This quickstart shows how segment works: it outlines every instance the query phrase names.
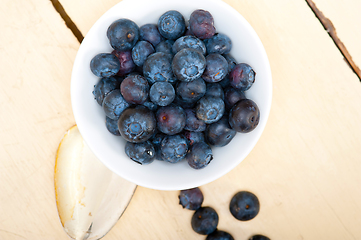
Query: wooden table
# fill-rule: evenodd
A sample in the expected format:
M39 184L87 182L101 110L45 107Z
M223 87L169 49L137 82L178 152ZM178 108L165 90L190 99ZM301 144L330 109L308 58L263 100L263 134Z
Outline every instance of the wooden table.
M305 0L225 0L248 20L260 37L266 49L272 67L274 96L269 121L261 138L252 152L241 164L222 178L201 187L205 197L204 205L213 206L220 215L219 229L228 231L238 240L246 239L257 232L278 240L361 239L361 87L356 68L351 69L336 45ZM70 80L72 65L80 43L49 0L3 0L0 9L0 137L0 239L67 239L57 215L53 185L53 173L56 149L65 131L75 124L70 103ZM194 233L190 226L191 211L183 210L178 204L177 191L159 191L138 187L128 208L117 224L104 239L205 239L200 235ZM354 66L361 67L361 2L357 0L313 0L317 7L333 23L338 37L343 43L352 59ZM119 0L59 0L65 12L81 32L84 36L96 20ZM228 211L229 200L238 190L248 190L260 197L261 211L256 218L248 222L236 221ZM53 0L54 5L59 7L59 2Z

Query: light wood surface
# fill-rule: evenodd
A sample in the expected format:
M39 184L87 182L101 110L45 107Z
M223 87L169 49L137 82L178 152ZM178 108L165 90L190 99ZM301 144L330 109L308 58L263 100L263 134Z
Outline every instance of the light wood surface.
M270 1L264 0L226 0L226 2L239 11L253 26L265 46L272 68L274 94L271 113L265 131L251 154L238 166L228 174L217 180L201 187L205 197L204 205L213 206L220 216L219 229L229 231L237 240L248 239L252 234L261 233L273 239L317 240L361 239L361 189L361 164L360 159L361 147L361 88L359 80L343 60L342 56L304 0L291 1L285 0ZM56 148L64 132L74 124L70 101L70 77L72 65L79 44L48 1L35 1L5 0L0 11L0 73L2 85L0 96L0 179L2 186L0 197L0 239L67 239L57 215L53 187L53 174ZM184 210L178 204L177 191L159 191L138 187L129 207L114 228L104 239L110 240L115 239L206 239L192 231L190 225L192 211ZM111 0L101 1L61 0L62 5L84 35L101 15L119 1ZM248 222L236 221L229 212L228 205L231 198L238 190L247 190L257 194L261 203L261 211L256 218Z

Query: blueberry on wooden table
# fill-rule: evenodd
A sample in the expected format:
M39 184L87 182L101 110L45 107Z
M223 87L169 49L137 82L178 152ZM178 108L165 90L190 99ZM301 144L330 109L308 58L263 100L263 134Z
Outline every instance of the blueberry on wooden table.
M204 133L202 132L183 131L182 135L188 140L188 145L191 146L195 143L200 142L204 142L205 140Z
M191 15L189 21L189 27L191 32L197 37L201 39L208 39L212 37L215 34L216 30L214 26L214 20L212 15L207 11L199 9L200 10L195 10Z
M188 151L188 146L187 142L185 138L179 135L171 135L173 136L168 136L164 137L161 143L160 148L161 155L163 160L170 163L176 163L184 159Z
M135 143L127 142L125 146L125 152L128 157L132 160L139 164L144 165L148 164L154 161L155 155L155 151L153 146L149 141L145 141L147 142Z
M206 91L205 96L209 96L221 98L223 101L224 99L224 91L222 87L219 83L207 83L206 87Z
M110 118L115 120L119 119L119 118L123 111L127 109L130 106L128 102L126 102L126 101L121 94L119 89L115 89L106 95L103 101L103 103L102 107L106 115Z
M222 54L227 54L231 51L232 47L232 42L230 38L226 35L221 33L216 33L212 38L208 39L205 40L205 43L207 54L215 53Z
M196 108L196 115L198 119L202 120L206 123L208 124L216 122L223 116L225 110L225 106L223 101L221 98L217 98L209 96L205 96L198 101Z
M206 67L206 59L201 52L192 48L185 48L176 53L172 61L172 68L175 76L181 81L189 82L201 77Z
M130 75L123 80L120 86L121 92L122 95L127 102L131 104L141 104L145 103L148 99L149 95L149 85L147 80L142 76L138 74L133 74L135 75Z
M209 145L204 142L195 142L190 148L190 150L187 155L186 158L187 161L189 166L195 169L201 169L207 166L213 159L212 149L211 149Z
M167 81L170 82L174 82L175 80L172 69L172 55L161 52L157 52L148 56L143 65L143 74L151 84L152 84L156 82L163 82Z
M205 95L206 91L206 84L202 78L198 78L190 82L178 82L176 89L176 92L179 97L183 100L187 102L195 102L197 101Z
M94 97L99 105L102 106L103 101L106 95L112 91L116 89L119 89L121 81L123 80L123 78L115 76L111 76L113 77L106 78L102 78L94 87L93 93Z
M230 110L237 102L243 99L246 99L244 92L238 90L233 88L234 87L229 87L224 90L224 95L225 95L224 99L226 110Z
M136 66L132 58L132 51L130 50L121 51L117 50L113 50L112 53L114 55L117 57L120 63L120 68L118 72L117 73L118 76L124 76L134 71L134 70Z
M134 47L132 49L132 58L134 62L137 66L143 66L144 63L147 57L151 54L155 52L155 50L151 43L150 43L146 41L138 41Z
M191 210L196 210L200 208L202 204L204 199L203 194L199 188L197 187L195 188L185 190L181 190L179 196L179 204L183 206L183 208L185 208Z
M229 206L231 214L237 219L243 221L247 221L253 219L259 212L260 208L260 204L258 198L252 193L246 191L242 191L237 193L232 197L232 198Z
M238 132L244 133L248 133L256 128L259 122L260 116L260 112L258 107L255 102L249 99L243 99L245 100L241 100L234 105L231 110L229 114L229 122L231 127Z
M206 240L234 240L233 236L231 235L227 232L219 230L217 230L207 236Z
M194 36L182 36L175 41L172 47L172 51L174 55L175 54L181 50L185 48L192 48L199 51L204 55L206 54L206 47L204 43L199 39Z
M209 207L200 207L200 208L196 210L192 217L191 222L192 229L196 232L203 235L207 235L215 231L217 227L219 220L218 214L217 213L213 208Z
M205 132L206 139L209 144L213 146L220 147L222 147L228 144L229 144L236 134L236 131L231 128L228 121L228 116L223 116L220 120L214 123L210 124L207 128Z
M251 66L245 63L240 63L235 66L232 70L229 75L230 79L230 85L233 87L242 91L246 91L247 90L252 86L255 81L255 77L256 73L254 71Z
M271 240L267 237L262 235L256 235L252 236L249 240Z
M109 27L107 31L107 36L109 40L111 46L116 50L123 51L127 50L131 50L139 39L139 29L138 25L134 22L128 19L121 19L114 21Z
M196 117L196 113L194 109L185 109L186 119L186 124L184 128L186 130L194 132L203 132L205 129L206 131L206 123Z
M147 108L143 106L138 106L135 108L129 108L124 111L120 117L118 123L118 127L122 137L127 141L136 143L141 142L147 141L154 134L156 130L156 120L153 112Z
M213 83L215 82L219 82L225 78L228 73L228 63L227 61L222 55L213 53L206 56L206 67L202 75L202 78L207 82Z
M182 107L175 105L170 105L168 106L162 107L157 110L156 114L157 124L158 130L168 135L173 135L179 133L184 129L186 122L186 116L184 111Z
M163 42L163 38L159 32L157 25L153 24L146 24L142 26L139 28L140 40L147 41L153 45L155 48L162 40Z
M173 86L168 82L156 82L151 86L149 96L150 94L150 100L154 103L160 106L166 106L173 102L173 101L175 98L175 91Z
M167 40L160 42L156 47L156 49L155 47L156 52L161 52L169 54L172 54L173 55L172 47L174 43L174 41L172 40Z
M107 130L111 133L116 136L120 136L120 133L118 127L118 120L115 120L108 117L106 117L106 122L105 120Z
M117 57L112 54L108 53L100 53L93 57L90 63L90 68L93 74L97 76L98 77L110 77L116 75L120 68L120 63Z
M164 38L173 40L178 38L182 36L185 31L186 26L185 25L185 21L183 15L177 11L173 10L165 12L163 15L162 14L158 21L158 29L160 33Z

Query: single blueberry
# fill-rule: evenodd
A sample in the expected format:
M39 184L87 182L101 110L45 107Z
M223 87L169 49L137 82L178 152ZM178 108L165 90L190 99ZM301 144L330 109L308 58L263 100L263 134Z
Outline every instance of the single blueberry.
M161 16L158 21L158 29L161 35L166 38L174 40L182 36L185 30L185 21L183 15L177 11L173 10L169 11L168 11Z
M195 10L191 15L189 21L189 27L192 33L197 37L201 39L208 39L212 37L215 34L216 30L214 26L214 20L212 15L207 11L199 9L200 10Z
M148 98L149 94L149 86L148 82L143 76L136 74L132 75L130 75L125 78L122 82L120 86L121 92L124 98L128 103L133 104L142 104L146 102Z
M172 54L173 56L172 47L174 43L174 41L172 40L166 40L161 42L156 46L156 52L163 52L168 54Z
M154 161L155 157L155 151L153 145L148 141L144 142L138 143L127 142L125 146L125 152L128 157L132 160L139 164L144 165L148 164Z
M113 77L106 78L102 78L94 87L94 91L92 92L97 102L101 107L103 102L103 101L106 95L112 91L116 89L119 89L121 81L124 79L122 78L117 76L113 76Z
M213 156L212 151L209 145L204 142L195 142L191 147L186 157L186 159L189 165L190 166L195 169L201 169L205 167L213 160Z
M245 191L241 191L237 193L232 197L232 198L229 206L231 214L237 219L243 221L247 221L253 219L258 213L260 209L260 206L258 198L252 193Z
M174 74L179 80L188 82L196 79L200 77L203 73L206 67L206 58L199 51L192 48L185 48L181 50L174 56L172 63L172 67Z
M119 120L115 120L108 117L106 117L106 122L105 120L107 130L111 133L116 136L120 136L120 134L117 123L118 121Z
M207 236L206 240L234 240L233 236L231 235L227 232L219 230L217 230Z
M267 237L262 235L257 234L257 235L252 236L249 240L271 240Z
M232 71L231 70L237 65L237 62L232 55L228 54L223 54L223 57L227 60L228 64L228 73Z
M185 109L186 119L186 124L184 128L186 130L194 132L203 132L205 129L206 131L206 124L204 121L200 120L196 117L196 113L194 109Z
M123 111L127 109L130 105L126 101L121 94L119 89L115 89L106 95L104 99L102 107L106 115L107 116L112 119L116 120L119 118Z
M234 105L231 110L229 114L229 122L231 127L238 132L246 133L250 132L256 128L259 122L260 116L260 112L258 107L255 102L249 99L243 99L245 100L241 100Z
M174 135L172 136L167 136L162 140L160 148L161 152L162 159L167 162L174 163L176 163L185 158L186 155L188 150L188 146L185 138L179 135Z
M187 102L195 102L197 101L205 95L206 91L206 85L203 79L199 78L190 82L180 82L177 84L176 91L177 95L183 100Z
M218 82L224 79L228 72L228 65L227 61L222 55L218 54L208 54L206 58L206 67L203 73L202 78L207 82Z
M151 84L155 83L156 82L175 82L176 78L175 80L172 69L172 55L161 52L150 54L144 63L143 68L143 74Z
M226 109L229 110L239 101L245 99L246 99L245 93L231 87L229 87L224 90L224 96L225 94L224 100Z
M118 76L124 76L130 73L134 70L136 66L132 58L132 54L131 50L122 51L114 50L113 49L112 54L115 55L119 60L120 64L120 68L118 72L117 73Z
M175 98L175 92L174 88L170 83L166 82L157 82L153 84L150 89L150 100L160 106L166 106L173 102L173 101Z
M194 231L198 233L203 235L207 235L210 234L216 230L219 220L218 214L217 213L213 208L209 207L202 207L198 209L197 209L195 213L193 215L191 220L191 224Z
M204 142L205 140L204 133L202 132L183 131L182 135L188 140L188 145L191 146L195 143L200 142Z
M209 125L206 130L205 134L207 142L211 145L218 147L222 147L226 145L233 139L236 134L236 131L231 128L228 121L228 116L223 116L220 120L216 122Z
M179 196L178 195L179 200L179 204L183 206L181 207L191 210L196 210L200 208L202 204L204 199L203 194L199 188L198 187L190 189L182 190L181 189Z
M133 47L132 52L132 58L134 62L137 66L143 66L144 63L147 57L151 54L155 52L154 47L149 42L145 41L140 41Z
M143 106L139 106L135 108L130 108L126 109L120 117L118 123L118 127L122 137L126 140L130 142L135 142L135 143L147 141L153 135L156 130L156 120L153 112L147 108Z
M218 83L207 83L205 96L209 96L221 98L223 101L224 97L224 92L221 85Z
M212 38L208 39L205 40L205 44L207 52L207 54L215 53L222 54L227 54L231 51L232 45L231 39L226 35L221 33L216 33Z
M225 110L225 106L223 101L221 98L217 98L208 96L206 96L201 99L198 102L196 109L196 115L198 119L202 120L206 123L208 124L216 122L223 116Z
M157 25L153 24L146 24L142 26L141 26L139 30L140 36L140 40L148 41L150 43L155 47L162 41L163 41L163 38L159 32L158 29Z
M193 36L182 36L175 41L172 47L172 51L174 55L175 54L181 50L185 48L192 48L199 51L204 55L206 54L206 48L204 42L199 39Z
M116 50L123 51L127 50L131 50L139 39L139 28L136 23L128 19L120 19L115 21L109 26L109 27L107 31L107 36L109 40L111 46Z
M118 58L112 54L108 53L100 53L93 57L90 63L90 68L93 74L99 77L110 77L114 75L118 72L120 68L120 64Z
M230 85L233 87L242 91L246 91L247 90L252 86L255 81L255 77L256 73L254 71L251 66L245 63L240 63L235 66L232 70L229 75L230 77Z
M184 111L182 107L175 105L170 105L168 106L162 107L157 110L156 115L158 129L162 132L168 135L173 135L181 132L184 128L186 121L186 116Z

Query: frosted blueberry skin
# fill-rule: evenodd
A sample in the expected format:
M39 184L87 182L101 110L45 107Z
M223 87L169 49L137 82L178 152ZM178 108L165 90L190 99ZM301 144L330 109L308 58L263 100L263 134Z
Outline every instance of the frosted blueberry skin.
M212 151L210 146L204 142L196 142L191 146L190 150L187 155L186 158L189 165L190 166L195 169L201 169L205 167L213 160L213 156Z
M149 164L153 162L155 158L155 151L154 147L151 142L147 141L146 142L136 143L127 142L125 146L125 152L128 157L135 162L139 164L144 165Z
M121 94L119 89L115 89L105 96L102 107L106 116L110 118L115 120L119 119L120 115L130 106L128 102L126 102L126 101Z
M105 124L106 122L106 127L109 132L116 136L120 136L120 134L117 123L118 123L118 120L115 120L108 117L106 117Z
M230 54L223 54L222 56L227 60L228 66L228 73L232 71L231 70L237 65L237 62L234 57Z
M226 35L221 33L216 33L212 38L204 40L207 52L207 54L215 53L222 54L227 54L231 51L232 47L232 42L230 38Z
M172 51L174 55L175 54L181 50L185 48L192 48L199 51L204 55L206 54L206 47L204 43L199 39L193 36L182 36L175 41L172 47Z
M216 122L209 125L206 130L205 133L207 143L208 143L213 146L220 147L227 146L225 145L229 144L236 134L236 131L231 128L228 121L228 116L223 116L220 120Z
M244 91L248 90L252 86L255 81L255 77L256 73L255 72L250 65L249 65L245 63L240 63L235 66L232 70L229 75L230 79L230 85L235 88L239 90Z
M174 43L174 41L172 40L167 40L160 42L156 47L156 52L163 52L168 54L172 54L173 55L172 47Z
M198 101L196 108L196 114L197 118L204 121L205 123L210 124L218 121L223 115L225 110L225 106L223 101L221 98L217 98L208 96L204 97Z
M219 83L207 83L206 87L206 91L205 96L209 96L221 98L223 101L224 99L224 91L222 87Z
M215 231L207 236L206 240L234 240L233 236L231 235L227 232L219 230L215 230Z
M212 15L207 11L199 9L200 10L195 10L191 15L189 21L189 27L191 31L194 35L200 39L208 39L212 37L215 34L216 30L214 26L214 20Z
M158 21L158 29L160 33L164 38L173 40L178 38L182 36L184 32L186 27L185 25L185 21L183 15L177 11L173 10L169 11L168 11L161 16Z
M147 108L143 106L139 106L135 108L130 108L126 109L120 117L118 121L118 127L122 137L127 141L137 143L146 141L152 137L156 130L156 120L153 112Z
M186 102L193 103L194 103L204 96L206 92L206 84L202 78L197 79L190 82L178 82L176 89L176 92L179 97Z
M139 39L139 29L138 25L134 22L128 19L121 19L114 21L109 27L107 31L107 36L109 40L111 46L116 50L123 51L127 50L131 50Z
M202 132L183 131L182 134L187 140L188 141L188 145L191 146L196 143L199 142L204 142L205 140L204 133Z
M179 135L175 135L171 136L167 136L162 140L160 148L161 155L163 160L170 163L176 163L184 159L188 151L188 147L187 142L185 138Z
M196 210L201 207L202 204L204 199L203 194L199 188L198 187L190 189L182 190L181 189L179 196L178 195L179 200L179 204L184 208L191 210Z
M206 56L206 67L203 73L202 78L207 82L213 83L218 82L219 82L225 78L228 73L228 65L227 61L222 55L213 53Z
M156 114L157 126L159 131L168 135L173 135L179 133L184 129L186 122L186 116L184 111L182 107L175 105L170 105L168 106L162 107L157 110Z
M206 130L206 123L196 117L196 113L194 109L185 109L186 119L186 124L184 128L185 130L195 132L202 132Z
M95 99L100 106L102 106L103 101L106 95L112 91L116 89L119 89L121 81L123 80L123 78L115 76L114 76L107 78L103 78L94 86L93 95Z
M90 68L93 74L97 76L98 77L109 77L113 76L118 72L120 68L120 64L118 59L117 58L117 57L109 53L100 53L93 57L90 63Z
M238 132L245 133L247 133L252 131L258 126L260 118L260 112L258 107L255 102L249 99L243 99L245 100L241 100L234 105L231 110L229 114L229 122L231 127Z
M164 39L159 32L157 25L153 24L146 24L142 26L139 28L140 40L147 41L153 45L155 48L161 41L165 40Z
M230 202L229 208L232 215L237 219L241 221L247 221L253 219L259 212L260 208L260 204L258 198L252 193L245 191L240 191L233 196Z
M145 103L148 99L149 95L149 85L147 80L142 76L138 74L134 74L127 76L122 82L120 86L121 92L122 95L127 102L131 104L141 104Z
M172 63L172 68L175 76L181 81L189 82L201 77L206 67L206 58L197 50L190 48L185 48L181 50L174 56Z
M138 41L136 45L133 47L132 52L132 58L134 62L137 66L143 66L144 63L147 57L151 54L155 52L155 50L151 43L150 43L146 41Z
M148 56L148 57L144 63L143 68L143 73L144 77L146 77L150 84L154 84L156 82L170 82L172 83L176 81L173 74L172 67L172 55L161 52L157 52Z
M119 71L117 73L118 76L124 76L134 71L136 66L132 58L132 54L131 50L122 51L114 50L112 52L113 56L114 55L119 59L120 65Z
M166 82L157 82L153 84L150 89L150 100L154 103L160 106L166 106L172 103L175 98L175 92L174 88L170 83Z

